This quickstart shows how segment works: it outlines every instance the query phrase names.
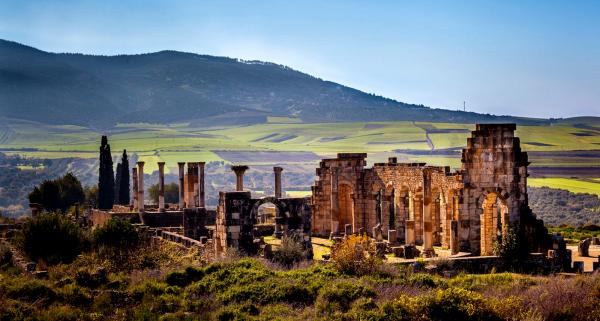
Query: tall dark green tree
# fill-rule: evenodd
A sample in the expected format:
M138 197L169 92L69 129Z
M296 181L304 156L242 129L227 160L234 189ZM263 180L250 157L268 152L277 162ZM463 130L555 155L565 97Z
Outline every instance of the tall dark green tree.
M115 175L115 182L114 186L115 188L114 199L114 203L117 204L121 204L119 199L120 195L120 184L122 167L121 163L117 163Z
M130 202L130 184L129 163L127 154L125 149L123 151L121 162L121 172L119 184L119 204L124 205L128 205Z
M98 207L101 209L111 209L114 203L114 195L115 191L114 182L114 174L112 158L110 147L106 136L102 136L100 150L99 180L98 187Z

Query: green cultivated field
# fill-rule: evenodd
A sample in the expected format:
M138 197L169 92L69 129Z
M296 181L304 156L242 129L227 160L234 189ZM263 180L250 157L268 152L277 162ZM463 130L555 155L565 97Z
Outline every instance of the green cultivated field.
M333 156L339 152L368 152L370 163L383 161L390 156L397 156L401 162L425 162L435 165L448 165L454 168L460 168L460 151L474 126L470 124L407 122L300 123L298 118L284 117L269 117L268 122L263 124L206 128L194 127L194 123L162 124L134 123L130 124L120 124L109 130L103 131L72 125L55 126L20 120L0 119L0 148L2 152L40 158L62 158L67 157L96 158L101 134L107 134L115 157L124 148L149 163L146 167L147 173L156 170L156 161L165 161L169 170L175 170L177 161L232 161L226 158L233 152L239 156L252 152L281 152L279 163L308 163L295 159L293 152L304 152L315 153L308 164L315 164L319 158ZM521 139L523 150L533 152L547 152L542 155L529 155L533 166L567 166L588 167L599 166L598 157L576 154L569 151L587 151L600 150L600 134L596 118L582 118L555 124L551 126L518 126L517 134ZM531 180L532 185L546 184L563 187L573 191L598 190L593 181L579 181L567 178L556 181L540 180ZM450 148L455 152L427 155L427 151L439 152ZM563 152L553 156L552 152ZM230 152L224 157L222 152Z
M584 193L595 194L600 196L600 179L583 179L561 178L529 178L528 181L528 186L539 187L547 187L568 190L575 193Z

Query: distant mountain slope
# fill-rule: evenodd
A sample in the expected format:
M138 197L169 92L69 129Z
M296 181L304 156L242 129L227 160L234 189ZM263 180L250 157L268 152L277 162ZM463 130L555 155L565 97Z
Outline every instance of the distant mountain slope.
M512 121L523 123L544 122L540 120L496 116L428 108L404 103L367 93L332 82L322 80L277 64L260 62L244 62L234 59L170 51L136 55L100 56L49 53L13 42L0 40L0 116L61 124L67 123L107 128L118 122L131 122L142 121L159 123L185 121L211 124L226 123L254 123L264 121L267 115L296 115L306 122L347 121L417 120L471 123L475 122Z

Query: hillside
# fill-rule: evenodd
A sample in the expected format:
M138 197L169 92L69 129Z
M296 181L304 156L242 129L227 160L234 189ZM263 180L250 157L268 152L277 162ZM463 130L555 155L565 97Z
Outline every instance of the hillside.
M71 124L102 128L125 122L171 123L181 121L192 122L199 125L248 124L263 123L267 116L295 116L306 122L319 122L403 120L455 122L459 123L498 122L538 123L545 121L428 108L421 105L412 105L370 94L332 82L322 80L284 66L265 62L246 62L228 58L169 51L135 55L101 56L50 53L13 42L0 40L0 116L54 124Z

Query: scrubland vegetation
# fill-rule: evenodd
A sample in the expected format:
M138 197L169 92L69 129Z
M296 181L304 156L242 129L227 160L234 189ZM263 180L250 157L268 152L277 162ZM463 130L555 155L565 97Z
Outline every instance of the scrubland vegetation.
M390 320L598 320L600 316L600 275L577 276L572 278L504 273L477 275L463 273L450 277L426 271L425 264L437 265L439 272L453 268L451 262L440 259L427 263L420 261L411 266L394 266L367 254L371 246L367 238L355 237L334 246L331 263L294 260L272 261L255 258L244 258L231 254L212 263L199 261L194 253L166 243L159 246L140 246L145 240L126 222L114 220L90 234L82 230L83 238L77 242L90 242L88 247L81 247L80 254L73 259L70 252L60 260L46 261L48 273L44 279L23 274L10 265L5 244L0 247L0 320ZM56 229L56 215L34 221L48 230ZM288 245L284 258L295 258L305 254ZM21 237L31 237L27 229ZM357 244L365 251L355 251Z

